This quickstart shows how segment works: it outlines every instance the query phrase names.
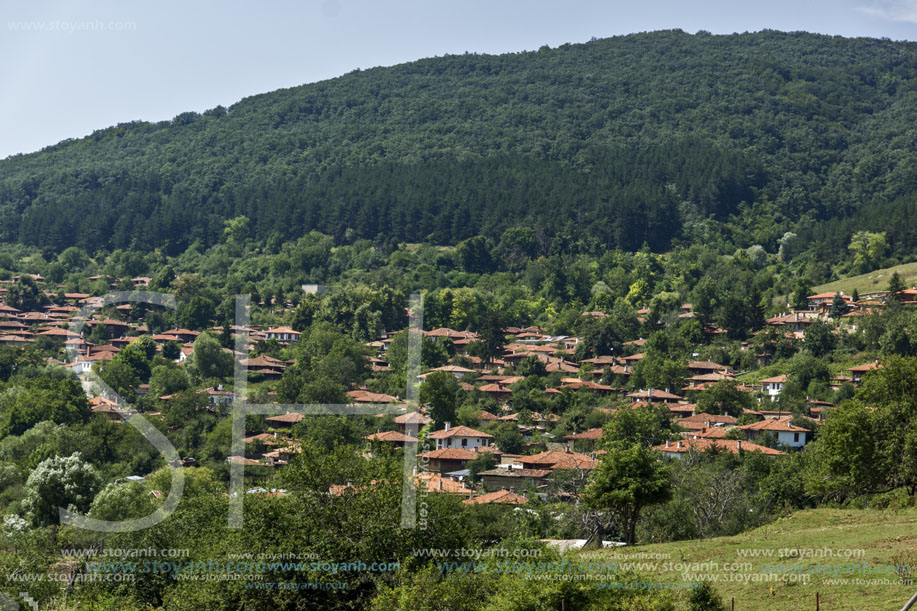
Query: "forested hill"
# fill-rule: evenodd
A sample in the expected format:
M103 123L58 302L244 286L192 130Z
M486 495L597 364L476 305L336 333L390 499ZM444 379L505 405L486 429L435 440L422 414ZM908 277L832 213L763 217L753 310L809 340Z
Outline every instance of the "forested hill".
M747 234L770 249L785 229L821 237L827 249L846 246L844 217L861 228L880 223L894 248L913 246L917 213L908 217L917 187L917 44L770 31L728 36L665 31L497 56L471 54L433 58L393 67L358 71L331 80L247 98L229 108L184 113L167 122L123 124L0 163L0 238L60 250L66 247L184 250L195 238L206 244L219 240L225 219L246 214L258 239L289 239L315 228L343 240L361 238L454 243L479 233L497 238L509 226L531 225L549 236L577 232L603 247L666 249L674 238L690 241L714 228L732 227L733 234Z

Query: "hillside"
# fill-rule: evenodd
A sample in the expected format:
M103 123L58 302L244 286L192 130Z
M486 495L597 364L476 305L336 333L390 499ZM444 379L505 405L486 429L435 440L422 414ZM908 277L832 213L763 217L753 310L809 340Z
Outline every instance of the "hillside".
M849 295L855 289L861 294L870 292L886 290L892 275L897 272L905 286L911 287L917 285L917 264L909 263L888 268L879 269L868 273L841 279L814 287L813 291L818 293L825 292L836 292L843 291Z
M859 566L892 570L888 565L905 564L913 566L917 557L915 553L917 514L913 509L900 511L815 509L795 513L788 517L737 536L643 546L633 549L634 562L648 562L636 558L639 552L646 558L658 555L659 569L651 574L654 581L683 582L680 571L665 571L662 563L710 563L713 568L697 567L696 573L720 575L716 587L729 607L730 598L735 598L735 609L746 611L795 611L799 609L815 609L815 595L819 594L821 610L899 609L914 593L915 585L903 585L895 574L833 574L845 570L869 570ZM762 574L782 572L811 576L807 583L760 581ZM864 580L887 580L891 583L859 585L851 582L858 577ZM732 563L751 563L751 567L724 571L723 566ZM595 561L608 556L610 552L591 552ZM851 579L845 584L830 583L832 579ZM746 579L745 583L728 579Z
M72 244L88 250L130 248L178 254L196 239L207 245L218 241L225 219L244 214L252 219L256 239L290 239L316 228L345 242L359 238L452 244L480 233L496 239L506 228L526 224L549 236L580 233L593 248L666 250L674 240L709 240L709 218L718 224L738 215L717 239L738 247L760 242L772 253L782 232L793 229L825 259L844 251L851 226L885 228L890 218L902 218L889 229L889 242L897 253L912 247L917 231L910 215L917 169L909 148L917 135L917 44L770 31L728 36L663 31L497 56L471 54L426 59L398 66L354 72L335 79L251 97L229 107L182 114L167 122L122 124L27 155L0 160L0 240L38 245L55 253Z

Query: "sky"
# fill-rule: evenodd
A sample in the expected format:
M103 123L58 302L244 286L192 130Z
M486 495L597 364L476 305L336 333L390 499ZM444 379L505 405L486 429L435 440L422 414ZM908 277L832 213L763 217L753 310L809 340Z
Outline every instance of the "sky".
M628 0L397 0L272 0L265 2L173 0L20 1L0 0L0 156L31 152L64 139L86 136L96 129L131 120L161 121L190 110L201 111L220 105L228 106L247 96L339 76L358 68L392 65L426 57L465 52L497 53L521 51L637 32L679 28L691 34L701 29L717 34L773 29L850 36L886 37L895 40L917 41L917 0Z

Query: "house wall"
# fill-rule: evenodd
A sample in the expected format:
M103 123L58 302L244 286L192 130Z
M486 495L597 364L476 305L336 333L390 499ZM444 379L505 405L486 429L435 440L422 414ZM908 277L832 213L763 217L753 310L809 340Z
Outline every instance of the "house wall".
M473 437L463 437L457 436L444 439L436 439L436 449L449 448L465 448L469 449L479 447L488 447L490 440L485 438Z
M803 433L794 434L794 432L788 432L778 432L778 444L787 446L793 448L800 448L804 446L806 442L807 435Z

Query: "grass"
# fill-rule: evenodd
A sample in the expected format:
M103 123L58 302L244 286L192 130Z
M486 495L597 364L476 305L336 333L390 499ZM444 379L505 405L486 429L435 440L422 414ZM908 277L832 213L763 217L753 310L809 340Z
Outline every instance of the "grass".
M855 289L861 294L869 292L882 291L886 290L891 276L894 272L898 272L905 286L910 287L917 285L917 261L888 268L880 269L864 274L850 277L814 287L813 294L842 291L849 295Z
M820 610L900 609L917 589L917 580L906 586L897 574L826 575L817 573L830 565L875 567L891 565L917 566L917 508L898 510L852 509L820 509L801 511L760 528L732 537L639 546L618 554L668 554L668 560L646 560L647 556L630 558L632 562L660 562L655 571L638 570L647 580L663 582L685 582L683 570L663 563L711 563L707 567L699 566L691 572L719 575L715 586L729 608L733 597L736 610L793 611L816 608L816 593L820 594ZM766 575L775 571L766 566L776 564L791 567L788 572L798 571L800 576L809 575L808 583L796 582L764 581ZM732 563L747 563L751 565L728 570L723 566ZM612 549L591 553L611 556ZM831 579L847 579L847 583L832 583ZM747 583L725 580L751 578ZM791 550L801 550L803 554L792 557ZM857 578L878 583L854 583Z

